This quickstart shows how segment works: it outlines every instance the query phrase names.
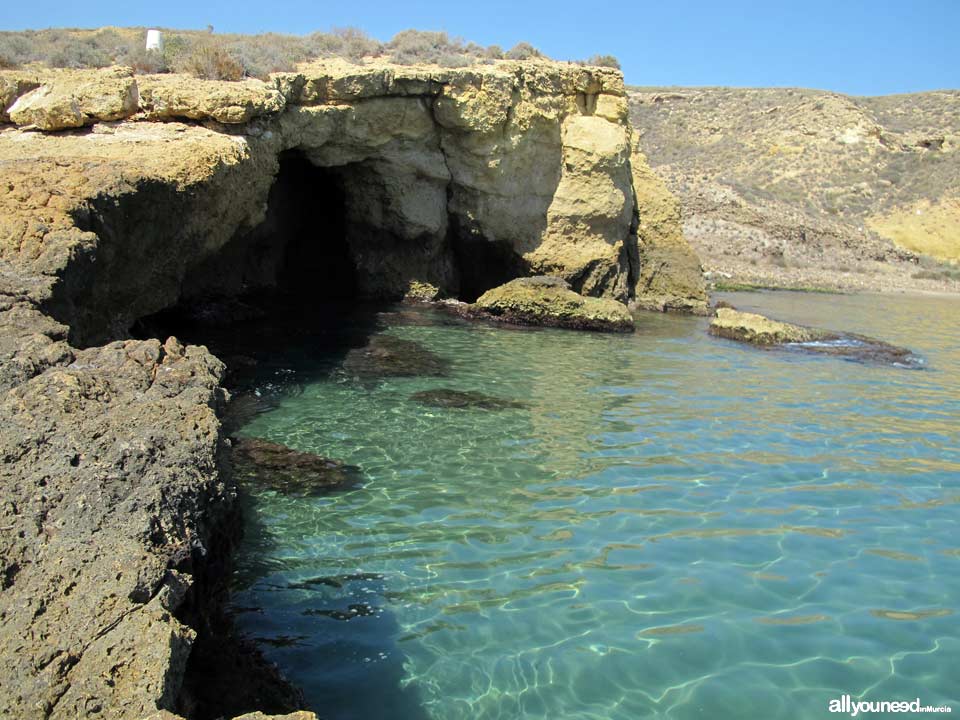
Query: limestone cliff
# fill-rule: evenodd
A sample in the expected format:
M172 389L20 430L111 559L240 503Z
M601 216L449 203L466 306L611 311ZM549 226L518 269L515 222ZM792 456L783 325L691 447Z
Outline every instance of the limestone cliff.
M239 273L241 258L255 251L278 260L283 248L264 248L266 207L274 177L293 153L324 171L322 194L342 194L343 232L361 295L400 297L411 282L428 282L449 296L473 297L517 275L560 275L580 293L627 301L652 287L639 276L658 273L655 301L640 299L645 306L682 308L686 303L670 301L672 274L660 260L636 254L638 226L641 247L657 256L661 245L689 254L673 216L658 209L670 197L643 171L627 116L622 78L616 70L555 64L505 62L459 70L326 61L273 77L273 83L204 81L180 76L134 76L126 70L0 73L8 117L19 127L0 133L0 157L18 182L8 193L55 189L64 214L56 219L57 232L30 230L21 223L29 208L4 208L8 226L0 239L0 258L18 263L57 252L61 260L58 302L82 307L83 321L60 315L86 343L114 336L135 318L167 306L181 295L216 283L240 285L276 280ZM99 258L96 288L67 280L95 247ZM705 300L702 285L685 270L679 277L678 297ZM24 132L32 128L50 131L92 126L85 134ZM324 223L318 218L311 231L321 237ZM135 276L138 293L122 286Z
M470 299L517 276L547 274L561 277L580 293L664 309L695 309L706 300L696 260L680 235L676 204L646 168L629 124L622 78L617 71L543 62L504 62L458 70L329 61L274 76L270 82L223 83L176 76L134 76L129 70L0 72L0 204L0 397L5 421L0 431L3 618L0 649L7 673L0 683L0 715L22 717L132 717L190 709L182 684L197 629L198 586L228 541L234 489L221 473L220 362L203 348L127 339L135 321L196 296L237 293L263 286L300 285L312 293L399 298L412 289L436 287L441 295Z

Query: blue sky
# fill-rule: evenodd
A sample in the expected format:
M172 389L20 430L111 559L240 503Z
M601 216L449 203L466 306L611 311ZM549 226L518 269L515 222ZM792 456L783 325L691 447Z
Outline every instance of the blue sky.
M485 0L478 2L396 0L349 0L345 1L269 0L261 2L160 0L148 3L125 0L92 0L84 3L9 1L0 12L0 28L91 27L106 25L157 25L182 28L202 28L211 23L218 32L285 32L298 34L356 25L382 41L407 28L442 30L482 44L498 44L506 48L526 39L550 56L563 59L584 58L596 53L617 55L629 83L651 85L805 86L858 94L877 94L960 87L960 0L634 0L626 2L603 0Z

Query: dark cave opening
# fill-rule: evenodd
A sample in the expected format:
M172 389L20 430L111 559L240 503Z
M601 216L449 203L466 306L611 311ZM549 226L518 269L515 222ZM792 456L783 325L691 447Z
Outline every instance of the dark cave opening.
M458 299L465 302L473 303L486 291L516 278L529 275L529 267L508 243L492 241L481 235L461 227L456 216L449 217L449 233L450 243L459 273L459 288Z
M135 321L130 333L139 338L177 336L185 341L207 343L216 353L227 352L232 327L256 321L263 344L282 331L306 322L314 326L322 324L322 318L338 315L337 306L354 302L358 293L357 272L347 237L346 200L342 174L348 169L316 166L299 150L290 150L280 154L278 170L269 192L264 219L256 227L240 232L220 250L188 269L182 283L178 303Z
M184 300L206 296L247 294L265 290L317 301L351 300L357 295L356 269L347 239L346 201L343 178L348 168L329 168L316 166L299 150L291 150L280 154L278 171L269 192L265 216L262 222L251 230L239 233L221 250L188 272L183 285Z
M291 294L305 294L323 300L338 300L354 298L357 290L355 267L347 240L345 196L340 170L315 166L301 152L294 150L280 154L278 174L269 195L266 220L254 232L268 247L281 243L282 255L276 278L276 285Z

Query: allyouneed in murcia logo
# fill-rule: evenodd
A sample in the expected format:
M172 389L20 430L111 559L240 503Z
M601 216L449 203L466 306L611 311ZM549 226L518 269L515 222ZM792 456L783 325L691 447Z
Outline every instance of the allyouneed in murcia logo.
M830 713L847 713L854 717L862 713L952 713L952 707L943 705L939 706L924 705L919 698L909 701L854 701L850 695L844 695L840 698L830 700L828 707Z

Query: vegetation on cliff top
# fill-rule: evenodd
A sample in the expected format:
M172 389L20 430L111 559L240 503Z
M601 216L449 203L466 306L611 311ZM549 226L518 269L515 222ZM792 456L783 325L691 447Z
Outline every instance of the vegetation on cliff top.
M483 46L457 38L440 31L404 30L384 44L355 28L345 28L299 36L271 33L254 35L215 34L210 26L206 31L165 29L163 51L145 49L145 28L57 29L0 32L0 69L35 64L63 68L92 68L120 64L145 73L184 72L206 79L238 80L246 76L264 78L272 72L292 70L297 63L325 57L341 57L357 63L365 57L382 57L399 64L435 64L447 67L461 67L502 59L524 60L544 55L529 43L523 41L506 51L497 45ZM620 68L617 59L610 55L596 55L581 63Z

